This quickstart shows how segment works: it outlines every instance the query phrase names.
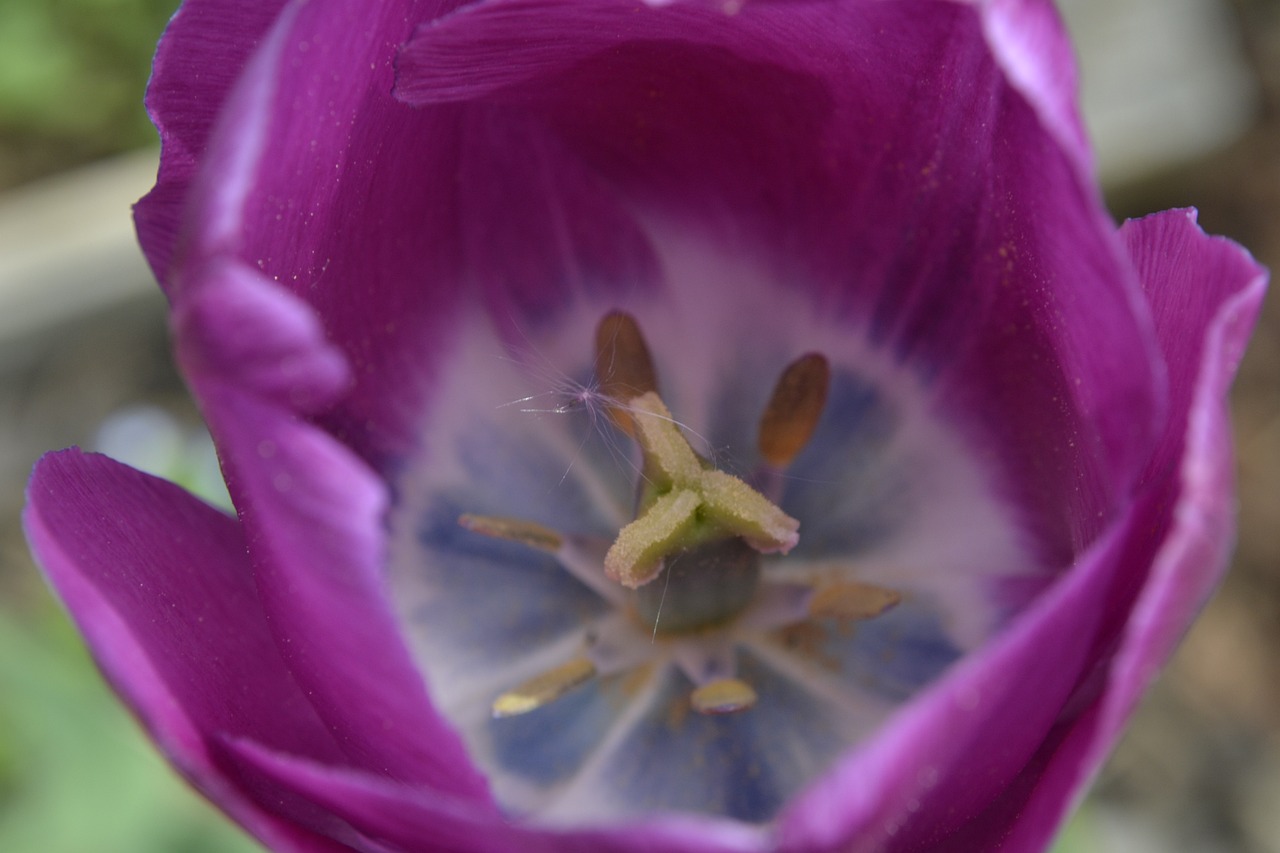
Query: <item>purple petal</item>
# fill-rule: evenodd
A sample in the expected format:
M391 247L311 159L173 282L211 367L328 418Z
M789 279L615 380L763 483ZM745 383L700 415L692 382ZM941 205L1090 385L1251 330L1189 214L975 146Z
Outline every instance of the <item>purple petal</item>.
M310 412L330 402L350 384L348 362L326 340L314 314L307 305L260 274L231 262L219 261L188 277L209 283L179 301L173 320L182 364L190 376L236 386L299 411Z
M221 452L229 488L242 514L264 605L291 668L324 719L341 737L358 765L462 795L484 797L485 783L471 766L454 733L432 710L419 673L409 658L387 600L382 576L383 548L380 532L386 497L383 484L349 450L315 427L299 422L277 406L231 386L195 381L206 407L210 429Z
M735 17L688 3L660 10L640 5L515 0L470 6L423 28L400 56L399 93L434 85L456 100L507 86L509 99L535 109L456 107L408 111L388 98L390 48L413 28L410 14L392 3L353 41L342 9L299 9L258 56L224 125L224 149L263 152L209 169L211 196L194 208L228 212L239 222L236 252L315 304L331 337L356 364L356 389L324 422L380 467L413 441L405 416L423 392L435 343L447 336L450 307L467 287L504 293L516 313L549 303L568 279L590 286L641 287L654 275L649 239L613 197L684 209L742 242L780 248L778 276L820 287L842 312L873 316L881 332L920 361L951 365L966 397L999 404L992 443L1019 465L1017 435L1044 434L1044 445L1083 449L1037 462L1047 473L1040 493L1060 493L1063 478L1106 510L1107 491L1074 471L1132 470L1154 420L1135 415L1145 407L1153 412L1150 344L1096 199L1033 115L1026 115L986 53L989 40L1036 112L1069 124L1065 82L1036 87L1046 77L1027 57L1061 54L1061 33L1043 4L1004 5L977 13L951 3L750 8ZM983 140L1027 139L1031 144L995 151L995 162L1013 158L1040 183L1019 202L1019 182L986 188L969 178L993 169L989 147L938 147L936 140L957 135ZM1093 284L1054 290L1055 300L1029 306L1003 295L998 282L1011 275ZM1035 416L1040 407L1008 405L1035 388L1044 400L1072 399L1083 417ZM1021 383L990 388L991 362L1032 351L1014 371ZM502 80L448 83L497 50ZM980 352L968 343L995 329L1019 329L1027 341L1002 339L999 353ZM1102 349L1057 334L1086 323L1120 344ZM360 84L331 89L313 86L312 64L322 57L326 72ZM631 42L558 75L568 63L614 42L611 30ZM919 38L877 43L907 20ZM1059 551L1087 542L1097 530L1074 530ZM854 267L865 284L851 303L846 271ZM1061 232L1080 236L1076 254L1057 249ZM209 250L221 221L196 226ZM950 286L967 267L972 290ZM883 158L888 139L913 144L892 146L894 163ZM227 196L252 183L242 204ZM693 199L710 200L711 209L692 211ZM920 224L906 235L897 230L905 220ZM867 114L890 118L868 127ZM1042 365L1066 362L1061 374Z
M988 849L998 843L1010 850L1042 850L1074 794L1101 760L1133 705L1219 577L1230 541L1230 456L1224 414L1226 389L1242 351L1261 298L1263 278L1259 269L1232 244L1203 237L1191 218L1174 212L1125 226L1154 309L1173 378L1174 416L1152 464L1153 474L1167 466L1168 449L1181 446L1188 410L1196 412L1182 465L1185 493L1172 513L1175 525L1167 538L1151 535L1169 525L1169 508L1176 499L1177 483L1166 481L1164 488L1148 495L1129 527L1132 533L1109 550L1112 563L1130 573L1157 563L1126 629L1126 646L1112 667L1111 689L1101 704L1081 713L1079 700L1068 703L1062 719L1005 794L981 817L939 846L947 830L917 816L900 834L893 848L913 849L912 844L927 840L931 849ZM1092 653L1105 652L1115 637L1117 619L1125 619L1135 580L1121 575L1105 597L1083 610L1077 604L1072 628L1077 643L1063 633L1055 643L1042 635L1040 650L1069 648L1090 635L1088 613L1103 606L1111 613L1096 629ZM1035 704L1006 699L999 704L1017 707L1021 726L1001 726L998 720L987 721L1000 738L997 760L967 761L957 776L970 789L976 780L988 780L993 767L1017 754L1007 738L1026 725L1024 714ZM1042 650L1036 665L1065 674L1071 671ZM906 812L929 813L924 794L908 795ZM1099 687L1095 677L1083 680L1080 695L1087 700ZM1022 675L1005 660L1002 676L1019 683ZM945 730L948 742L963 735L957 726ZM970 792L946 798L953 810ZM931 762L946 754L946 749L928 748ZM1082 566L1073 573L1075 583L1089 571ZM917 748L921 739L919 731L911 738Z
M168 483L127 468L107 458L71 450L47 455L35 466L24 523L35 554L82 631L101 670L183 775L262 841L281 851L334 851L345 848L296 827L291 814L300 804L287 788L256 792L244 789L217 757L210 739L216 735L244 736L327 760L341 760L343 750L318 717L284 663L270 633L246 557L243 536L236 522ZM254 798L266 794L275 804L265 808Z
M467 851L471 853L613 853L745 853L769 849L762 832L723 821L656 817L642 824L562 834L507 822L469 804L439 796L438 792L395 785L382 778L338 768L327 767L242 739L227 743L228 750L246 770L309 797L367 835L404 850Z
M1021 92L1039 116L1041 122L1085 174L1093 173L1093 155L1077 105L1078 85L1073 49L1055 5L1047 0L978 0L983 9L984 30L992 50L1012 85Z
M423 113L390 99L392 49L410 31L405 4L383 4L381 19L354 41L345 20L368 13L363 3L358 10L302 11L281 23L230 103L205 183L193 206L200 219L193 225L200 254L233 251L312 303L330 338L353 362L355 385L323 422L365 456L382 466L414 445L414 423L431 378L433 356L453 332L453 305L471 288L502 317L511 302L523 316L547 311L545 281L608 282L619 288L643 286L654 276L650 245L597 177L561 152L559 143L516 121L498 121L479 111ZM334 92L314 89L312 66L283 60L300 45L325 59L325 72L363 83ZM465 194L448 189L457 180L472 188ZM262 140L264 128L288 129Z
M1148 482L1177 465L1187 466L1194 448L1183 445L1223 440L1223 436L1202 434L1225 424L1225 395L1250 335L1267 282L1267 273L1233 241L1206 236L1196 223L1195 210L1172 210L1124 223L1119 234L1131 254L1155 321L1157 336L1167 365L1171 394L1170 416L1147 473ZM1230 492L1224 492L1225 503L1229 504Z
M252 399L227 391L215 404L219 413L210 419L211 430L223 451L229 483L244 512L265 606L282 638L287 638L286 658L327 722L343 735L362 766L378 769L396 778L434 785L443 791L483 797L485 782L470 765L453 731L433 712L419 673L408 657L386 598L381 575L381 543L377 538L384 500L383 492L358 460L318 430L292 423Z
M369 4L333 2L291 6L263 41L225 107L189 205L187 264L230 253L311 303L327 335L351 362L354 385L324 420L367 458L380 462L414 441L408 419L430 378L430 353L448 333L450 306L457 300L458 237L451 204L454 195L414 177L415 172L452 175L458 167L457 147L423 143L457 134L457 117L412 111L390 99L392 51L411 29L409 2ZM316 86L317 67L327 80L346 80L343 86ZM353 30L348 23L356 18L367 24Z
M467 7L421 28L400 56L399 94L432 84L455 100L505 91L499 101L408 110L388 97L390 49L413 28L409 13L393 4L355 41L345 30L346 12L308 7L282 18L230 103L195 209L196 254L232 251L314 304L327 334L352 362L355 386L320 422L385 472L414 444L413 414L425 409L433 366L460 299L479 296L496 316L531 321L583 289L646 289L655 277L654 236L630 211L654 211L674 229L710 228L725 254L756 254L769 275L810 288L825 311L872 318L873 334L937 376L938 391L956 412L985 412L973 428L1003 460L1053 565L1065 565L1113 515L1149 444L1159 406L1151 337L1093 191L1040 122L1069 123L1068 82L1048 87L1031 57L1061 53L1061 33L1042 3L968 9L953 3L749 8L733 18L705 6L506 0ZM325 71L360 83L331 91L313 86L312 64L323 55ZM987 54L989 41L1014 76L1022 101ZM1002 286L1010 277L1048 281L1044 292ZM906 26L917 38L884 40L877 34ZM499 79L466 80L476 69L498 69ZM938 145L955 136L987 142L967 146ZM1057 497L1074 495L1076 513L1063 513ZM859 269L859 288L849 288L849 269Z
M1100 623L1122 555L1116 546L1132 528L1128 525L1113 530L1067 575L1040 597L1019 619L978 654L968 658L894 718L865 749L846 757L830 775L796 800L781 819L781 836L799 849L915 849L912 844L932 843L952 832L1016 778L1050 730L1089 662L1089 642Z
M1257 316L1266 285L1266 273L1241 248L1226 240L1208 237L1196 226L1194 211L1170 211L1125 223L1122 231L1153 309L1172 384L1173 414L1148 471L1146 510L1136 529L1146 534L1131 541L1124 564L1135 575L1109 605L1123 622L1103 634L1121 645L1099 676L1103 692L1078 720L1065 719L1022 776L949 850L979 849L1007 836L1002 849L1029 852L1043 849L1084 784L1099 767L1131 712L1224 572L1235 533L1233 464L1226 395Z
M668 233L718 247L725 257L749 258L766 277L786 282L822 312L869 324L870 337L933 377L944 402L1003 458L1055 565L1065 565L1113 519L1148 455L1162 412L1158 353L1140 293L1092 184L1070 99L1073 73L1051 78L1047 68L1067 50L1055 13L1044 3L882 3L749 5L733 17L707 5L551 0L491 0L423 25L401 54L396 93L407 101L442 110L446 102L538 119L548 133L620 191L650 224L666 269L672 267ZM732 283L710 280L691 285L732 294ZM1063 513L1059 497L1073 495L1073 512Z
M340 733L348 753L357 764L461 794L484 797L484 780L472 769L454 735L433 712L419 674L409 659L383 591L381 524L386 501L385 486L351 451L317 428L298 419L299 415L331 401L348 375L345 362L328 345L313 313L274 282L225 256L244 251L258 230L244 211L268 181L257 173L272 124L262 117L279 90L275 66L299 18L308 18L309 7L291 7L277 22L229 99L192 201L191 240L185 247L181 281L173 291L179 353L221 453L229 488L243 518L264 607L292 669L326 723ZM375 37L340 42L339 54L357 53ZM318 51L327 49L322 39L311 45ZM271 264L259 257L257 266L270 270Z
M176 13L158 47L146 100L147 109L160 134L162 145L161 163L156 185L134 208L135 221L142 247L156 277L164 285L168 283L173 251L177 243L186 197L226 95L241 72L248 57L281 8L285 0L187 0Z
M419 673L409 658L387 602L382 575L386 485L348 449L298 416L342 387L345 363L335 356L306 308L272 281L232 263L211 262L189 270L174 313L182 365L202 405L221 456L229 490L242 517L263 605L290 667L325 722L341 735L347 755L359 765L463 795L483 796L484 782L469 764L455 735L433 712Z

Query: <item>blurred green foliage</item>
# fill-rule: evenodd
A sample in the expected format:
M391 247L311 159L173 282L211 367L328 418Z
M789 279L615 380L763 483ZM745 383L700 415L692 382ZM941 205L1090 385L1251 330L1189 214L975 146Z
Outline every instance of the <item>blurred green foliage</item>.
M0 852L15 853L246 853L262 849L194 794L169 768L97 673L69 621L24 565L9 565L0 608ZM156 138L142 104L154 46L179 0L0 0L0 188L21 183L88 161L155 142ZM191 458L174 458L167 474L198 488L202 466ZM209 490L214 501L226 497Z
M11 853L248 853L261 849L179 781L96 671L75 629L31 570L6 586L6 597L0 603L0 852ZM117 435L112 449L129 463L142 464L219 506L230 505L213 461L211 441L202 431L188 430L156 408L134 407L115 419L130 421L125 441Z
M177 5L177 0L3 0L0 4L0 187L15 184L76 164L152 142L156 138L141 104L155 43Z
M0 754L0 849L9 853L249 853L262 849L217 815L180 782L148 743L95 671L74 630L50 600L44 599L36 614L17 615L0 609Z
M1105 847L1093 826L1094 820L1087 802L1071 817L1060 833L1049 853L1097 853L1104 850L1114 850L1114 847Z

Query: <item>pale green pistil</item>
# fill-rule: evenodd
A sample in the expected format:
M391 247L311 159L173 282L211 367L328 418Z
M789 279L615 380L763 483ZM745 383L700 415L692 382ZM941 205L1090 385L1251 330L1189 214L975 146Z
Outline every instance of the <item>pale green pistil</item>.
M667 557L661 579L635 589L633 602L641 624L653 627L653 634L671 635L697 631L729 622L746 608L756 595L760 580L760 555L739 537L729 537L679 551Z
M651 391L630 400L626 407L635 426L635 437L643 449L645 486L637 518L622 529L603 561L606 574L624 586L635 590L657 578L669 558L718 541L738 537L759 553L787 552L797 544L799 523L740 479L706 465L695 453L657 394Z

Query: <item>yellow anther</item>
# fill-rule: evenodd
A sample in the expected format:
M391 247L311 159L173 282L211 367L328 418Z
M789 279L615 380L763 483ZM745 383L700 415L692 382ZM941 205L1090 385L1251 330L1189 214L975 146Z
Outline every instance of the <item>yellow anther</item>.
M503 718L527 713L542 707L560 698L573 689L589 681L597 673L594 664L586 658L578 658L532 678L500 696L493 702L492 713L495 718Z
M758 448L765 461L776 467L786 467L809 442L825 407L830 383L830 369L826 358L819 354L810 353L790 364L779 378L764 412L759 429Z
M563 543L559 533L533 522L508 518L468 514L460 515L458 522L464 529L484 535L520 543L525 546L552 553L559 551Z
M734 713L749 709L758 702L758 695L750 685L736 678L727 678L711 682L694 690L690 697L691 704L694 710L701 714L716 715Z
M821 618L854 619L869 619L880 615L901 602L902 596L897 591L859 582L849 581L823 586L816 591L809 605L810 615Z

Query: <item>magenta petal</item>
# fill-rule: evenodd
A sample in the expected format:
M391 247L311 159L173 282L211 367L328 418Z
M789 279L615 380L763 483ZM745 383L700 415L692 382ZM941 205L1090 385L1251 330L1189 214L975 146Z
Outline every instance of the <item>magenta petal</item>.
M921 844L938 842L982 810L986 802L1014 780L1045 738L1089 663L1090 641L1099 628L1123 554L1117 546L1133 528L1127 525L1112 530L1070 573L1039 598L1006 632L993 639L982 653L964 661L913 704L898 714L865 749L846 758L831 774L798 799L781 819L783 837L801 849L910 850Z
M1090 655L1100 659L1081 679L1074 696L1023 769L978 817L956 829L925 836L932 851L963 851L993 849L1032 853L1045 847L1118 736L1121 727L1224 571L1234 532L1232 459L1225 396L1257 314L1266 281L1266 275L1237 245L1202 234L1190 212L1172 211L1125 224L1122 230L1155 311L1158 333L1169 363L1175 412L1149 472L1145 493L1122 536L1104 549L1115 570L1104 597L1093 600L1090 610L1075 609L1079 620L1075 636L1041 637L1042 649L1088 641ZM904 836L919 840L922 821L915 821ZM1101 615L1091 630L1084 630L1089 615ZM983 763L968 765L967 773L982 773ZM1077 583L1085 567L1076 567L1071 584ZM1019 673L1006 669L1004 674L1016 682Z
M276 19L232 94L226 96L220 123L210 137L203 176L192 185L184 233L173 237L185 262L170 272L169 289L184 297L195 266L231 254L311 304L328 338L351 362L353 387L323 415L323 423L376 465L389 466L417 440L410 419L420 408L435 353L449 341L455 304L472 288L500 314L538 315L567 296L554 287L566 281L577 290L606 285L625 290L649 285L655 264L649 244L609 186L534 123L500 120L482 113L413 110L390 98L392 53L414 25L409 4L385 3L355 38L346 21L369 15L366 4L290 7ZM324 59L325 75L361 83L337 92L314 86L314 65L288 59L293 52ZM463 193L443 190L459 180L469 188Z
M234 387L196 381L212 433L220 449L229 488L243 517L264 606L292 669L322 717L339 735L357 764L404 780L433 785L446 792L482 797L486 786L467 759L454 733L432 710L419 673L408 656L386 597L381 571L383 550L380 533L386 493L382 484L350 451L313 426L298 422L290 413Z
M656 10L643 2L515 2L494 0L465 7L459 12L423 25L399 56L396 96L413 104L474 100L552 74L597 53L642 38L694 43L705 36L697 25L721 13L713 4L684 3L682 8ZM1013 84L1032 102L1044 122L1087 173L1092 157L1075 103L1076 79L1071 48L1054 5L1046 0L1003 0L981 4L985 32L994 54ZM767 36L752 46L750 38L733 45L739 52L753 58L804 64ZM556 36L545 40L530 36L544 26ZM812 49L813 38L797 39L796 48ZM783 6L780 17L802 18Z
M465 189L458 198L456 212L466 273L460 278L474 288L483 304L520 340L532 323L576 298L590 293L614 292L620 299L642 298L660 277L659 266L649 239L620 201L613 186L587 166L540 122L498 112L470 111L458 128L462 148L457 179Z
M189 375L234 385L298 411L312 411L332 401L350 382L349 368L343 355L327 342L312 310L286 290L232 261L218 260L203 269L200 284L178 301L173 320L183 365Z
M682 26L715 13L692 3L661 11L636 0L624 2L575 2L571 0L493 0L467 6L445 17L422 24L397 57L396 97L407 103L421 105L474 100L561 71L598 52L640 37L678 39L691 31ZM532 31L542 37L529 38Z
M950 850L978 849L1004 838L1002 850L1031 852L1043 849L1084 784L1099 767L1137 703L1225 571L1235 532L1233 461L1226 395L1257 317L1267 281L1266 273L1240 247L1224 239L1207 237L1196 225L1194 211L1169 211L1126 223L1120 231L1132 254L1156 318L1157 331L1169 365L1175 412L1149 469L1147 511L1137 530L1149 532L1132 544L1124 563L1133 570L1151 568L1113 607L1132 601L1115 656L1106 666L1104 692L1079 720L1066 720L1019 781Z
M487 111L507 122L540 126L652 221L733 257L749 257L769 275L811 298L824 314L843 318L932 380L946 406L985 437L986 448L1003 458L1052 565L1063 566L1117 517L1148 455L1165 411L1158 353L1146 308L1092 179L1072 99L1074 75L1060 23L1050 3L948 3L749 4L734 16L696 2L660 6L605 0L489 0L421 25L399 56L396 95L430 113L466 108ZM717 282L681 282L675 286L715 288ZM491 206L494 222L511 216Z
M459 236L451 192L442 192L417 175L452 175L460 168L457 146L430 144L459 132L457 115L426 115L406 108L390 98L392 55L424 10L409 2L337 2L290 5L266 34L224 107L200 180L189 197L185 252L200 261L222 254L233 255L310 303L329 338L349 359L354 384L323 420L364 456L380 465L413 443L412 425L407 422L429 380L431 356L449 336L451 308L458 298ZM326 82L341 80L344 86L317 85L317 66Z
M101 456L70 450L47 455L38 463L30 484L24 522L34 553L82 631L102 671L184 776L261 840L279 850L313 853L346 849L303 830L259 804L218 759L210 739L219 734L248 737L327 760L341 760L342 750L320 721L282 659L269 630L246 557L243 536L236 522L167 482L142 474ZM286 790L276 789L269 794L287 811L295 798Z
M247 773L255 774L311 798L317 805L339 816L368 837L400 850L463 851L470 853L718 853L760 853L773 848L759 831L723 822L681 818L654 818L641 825L622 826L607 830L561 833L509 822L470 804L444 797L435 792L390 783L385 779L340 768L327 767L244 739L227 742L226 749Z
M359 765L456 793L484 797L485 784L469 763L453 732L435 715L388 606L381 570L384 558L381 532L386 500L386 485L349 450L320 429L299 419L299 413L327 400L345 384L345 362L323 338L312 312L273 282L232 262L212 261L189 271L174 312L180 355L219 448L230 492L243 519L263 606L290 667L323 719L341 738L347 755Z
M1119 234L1130 252L1152 314L1169 375L1171 416L1153 456L1148 478L1156 478L1175 465L1187 466L1192 448L1183 444L1201 442L1203 447L1224 437L1196 433L1212 429L1205 421L1224 420L1226 392L1254 326L1267 281L1267 273L1235 242L1207 236L1197 225L1195 210L1171 210L1124 223ZM1224 504L1229 504L1230 490L1222 494Z
M989 0L981 4L984 8L984 30L994 55L1012 84L1026 97L1044 125L1076 163L1082 173L1093 174L1093 156L1077 104L1078 84L1073 51L1058 11L1050 0Z
M146 100L148 112L160 133L162 145L161 164L155 187L135 206L134 215L141 245L156 277L163 286L168 283L171 263L189 190L224 101L254 47L284 4L284 0L245 0L229 3L218 0L187 0L170 23L157 50Z

